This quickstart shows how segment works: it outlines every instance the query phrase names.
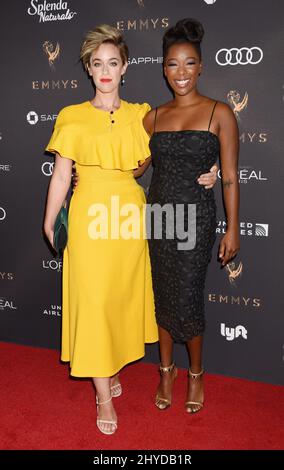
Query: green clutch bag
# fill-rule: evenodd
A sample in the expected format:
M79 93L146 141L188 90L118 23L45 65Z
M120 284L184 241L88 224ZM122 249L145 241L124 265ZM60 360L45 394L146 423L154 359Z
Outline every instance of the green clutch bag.
M67 244L68 236L68 212L65 204L60 210L56 218L54 228L54 234L53 245L58 254L62 254Z

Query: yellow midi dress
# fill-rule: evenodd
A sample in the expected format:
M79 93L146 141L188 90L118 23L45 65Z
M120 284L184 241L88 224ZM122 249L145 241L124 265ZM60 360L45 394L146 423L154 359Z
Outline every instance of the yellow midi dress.
M121 100L120 108L112 113L96 109L89 101L63 108L59 113L51 139L46 148L48 152L57 152L60 156L74 161L79 175L79 183L71 199L69 210L68 243L64 252L63 265L62 351L61 356L62 361L70 361L71 375L79 377L109 377L118 372L123 366L144 356L146 343L156 342L158 338L155 316L150 263L147 241L143 235L143 215L145 200L144 192L133 176L133 170L150 155L148 144L149 139L141 121L150 108L148 104L134 104Z

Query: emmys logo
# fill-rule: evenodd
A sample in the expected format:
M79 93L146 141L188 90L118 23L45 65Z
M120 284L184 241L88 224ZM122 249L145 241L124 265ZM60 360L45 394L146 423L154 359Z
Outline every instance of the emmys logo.
M248 94L246 91L242 101L240 94L235 90L231 90L227 95L227 99L233 109L233 111L238 121L240 121L240 119L239 114L247 107L248 101Z
M236 267L235 262L229 262L225 267L228 274L230 284L234 286L236 286L236 279L242 275L243 267L242 262L239 263L238 267Z
M12 273L0 272L0 280L10 280L8 281L14 280L14 274Z
M53 90L59 90L76 89L78 86L78 81L74 79L70 80L46 80L48 81L43 80L39 81L39 80L32 81L32 89L35 90L44 90L48 91Z
M247 339L247 330L244 326L240 325L236 326L238 327L232 328L226 327L224 323L221 323L221 335L224 336L225 336L226 340L231 341L239 337L240 335L243 339Z
M215 3L217 1L215 0L204 0L206 4L211 5Z
M137 30L141 31L156 30L166 28L169 26L169 18L166 17L162 18L145 18L120 20L116 21L116 29L123 31L127 30L128 31L132 30L137 31Z
M258 308L261 307L261 299L259 298L245 297L238 296L234 296L223 293L209 293L208 296L208 302L212 302L212 303L229 305L234 306L238 306L243 308L250 307Z
M142 7L146 6L144 4L144 0L137 0L138 5Z
M236 118L238 122L241 122L240 114L247 108L248 104L248 94L246 91L241 99L240 93L236 90L230 90L227 94L227 100L233 111ZM239 137L240 143L263 143L267 142L268 138L267 132L244 131L240 133Z
M60 48L59 43L56 43L55 49L53 45L50 41L45 41L43 44L43 50L47 56L48 58L49 65L53 71L54 69L55 71L54 61L59 58Z
M40 24L41 22L58 21L71 20L78 13L76 12L70 11L67 1L60 0L56 2L49 2L45 0L42 3L38 0L30 0L30 6L26 12L31 16L38 15Z

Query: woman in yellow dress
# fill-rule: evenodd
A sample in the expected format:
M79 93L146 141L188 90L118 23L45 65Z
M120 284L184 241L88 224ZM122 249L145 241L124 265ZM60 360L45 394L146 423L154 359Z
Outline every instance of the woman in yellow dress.
M143 235L143 212L145 201L144 192L133 177L147 166L150 153L148 145L149 138L142 124L142 120L151 107L147 104L134 104L121 100L119 96L119 86L127 67L128 49L119 30L103 24L87 34L81 50L81 59L95 86L95 95L92 100L63 108L59 113L51 139L45 150L55 153L55 165L49 188L44 226L45 233L53 245L54 221L64 201L70 185L73 160L80 178L80 184L72 197L69 210L68 243L64 252L63 275L62 360L70 362L71 375L78 377L92 377L95 386L97 398L97 425L100 431L106 434L113 434L117 428L117 417L111 397L121 395L121 386L116 375L123 366L144 356L145 343L157 342L158 338L155 317L150 265L147 241Z

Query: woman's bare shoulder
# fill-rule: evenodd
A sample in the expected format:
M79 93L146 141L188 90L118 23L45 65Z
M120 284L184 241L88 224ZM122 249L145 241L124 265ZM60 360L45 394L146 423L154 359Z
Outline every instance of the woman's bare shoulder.
M228 120L232 120L235 121L235 116L233 111L229 105L228 104L221 101L217 101L217 105L215 111L216 116L219 121L220 122Z

